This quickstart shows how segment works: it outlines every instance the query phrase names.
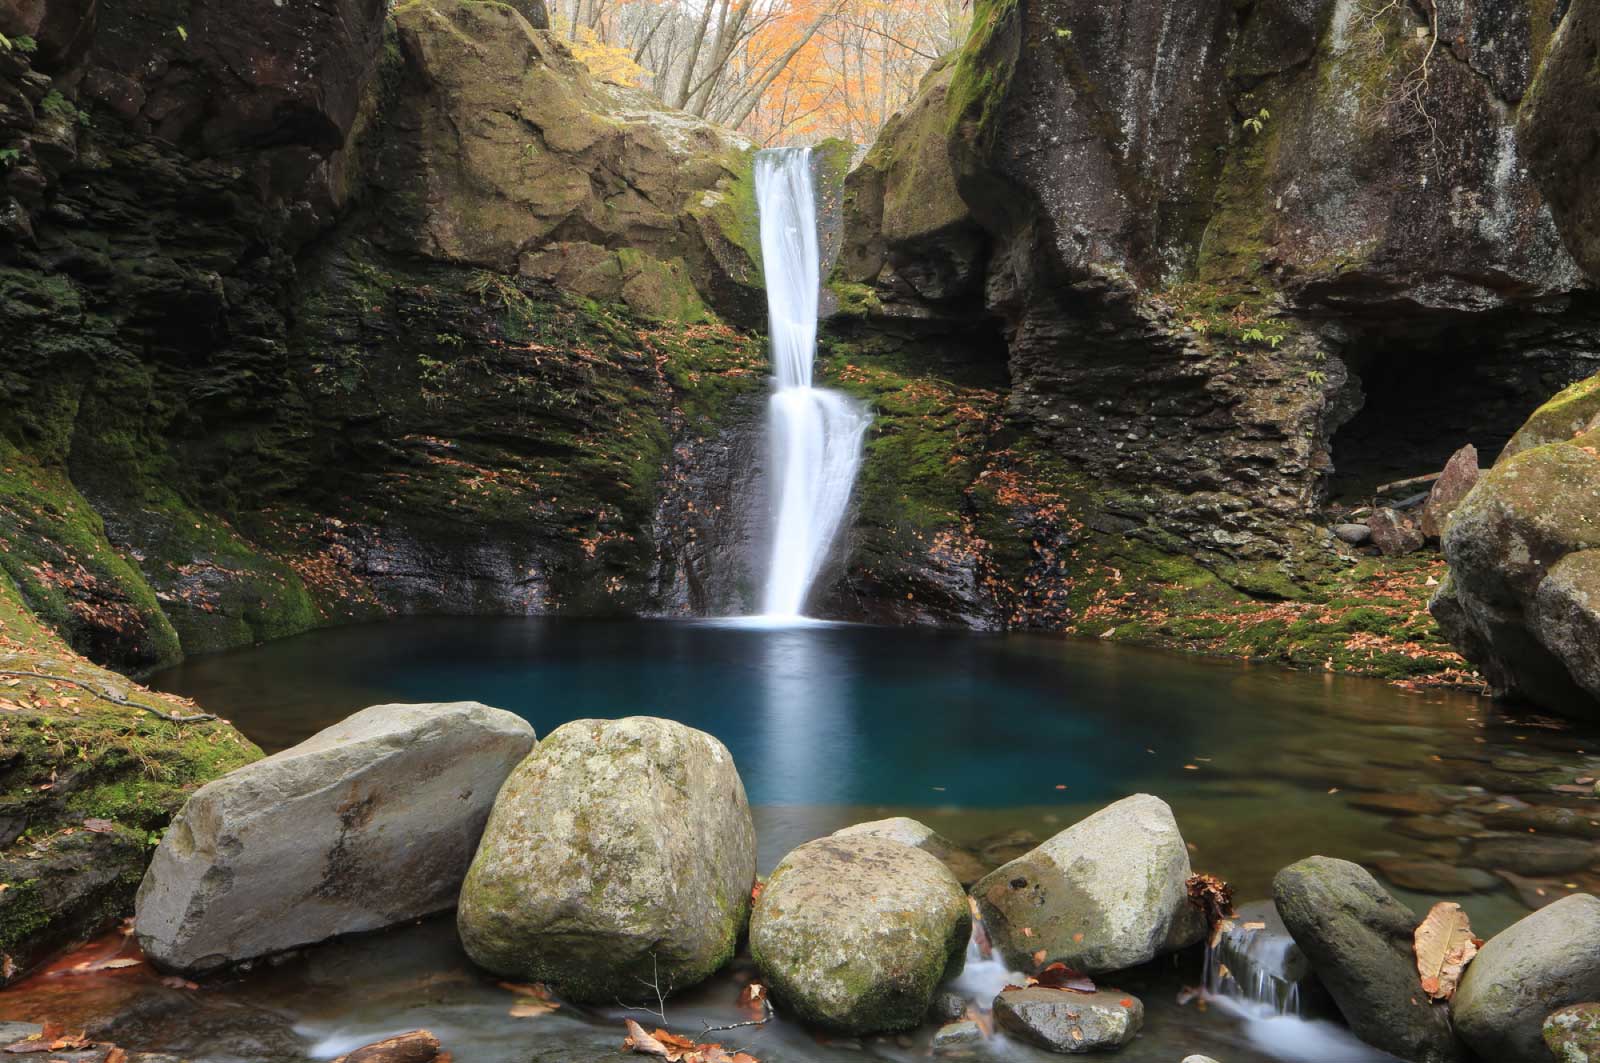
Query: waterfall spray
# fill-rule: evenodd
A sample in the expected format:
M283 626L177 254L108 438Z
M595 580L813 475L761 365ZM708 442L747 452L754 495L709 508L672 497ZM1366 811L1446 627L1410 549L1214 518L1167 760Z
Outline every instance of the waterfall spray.
M820 270L816 206L810 149L774 149L758 153L755 172L775 383L769 413L772 459L772 492L776 507L772 550L762 606L765 615L776 618L801 617L812 585L825 562L844 517L861 460L862 440L870 418L859 404L838 392L812 387L817 335Z

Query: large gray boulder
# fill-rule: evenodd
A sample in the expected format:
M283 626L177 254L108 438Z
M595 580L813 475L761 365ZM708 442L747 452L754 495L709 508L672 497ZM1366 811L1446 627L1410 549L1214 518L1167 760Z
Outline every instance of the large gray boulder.
M1419 921L1413 912L1389 895L1364 868L1349 862L1315 855L1281 870L1274 879L1274 901L1282 920L1356 1035L1366 1042L1413 1063L1444 1063L1461 1058L1444 1005L1433 1005L1421 987L1413 950L1413 933Z
M906 817L893 817L887 819L858 823L835 832L834 837L872 836L899 842L927 852L946 866L964 887L972 885L989 869L973 852L956 844L919 821Z
M137 895L136 924L141 947L153 962L166 969L201 972L346 934L379 929L452 907L498 789L536 741L532 727L514 714L472 702L369 707L287 750L233 771L201 788L184 805L161 841Z
M1450 1006L1459 1034L1484 1059L1517 1063L1549 1060L1543 1038L1544 1018L1566 1006L1600 999L1600 900L1588 894L1571 895L1523 918L1490 940L1468 966Z
M908 1029L923 1023L940 981L961 969L971 932L970 910L963 890L947 867L929 853L898 842L869 835L824 838L800 846L784 858L767 881L751 918L750 951L778 1004L806 1020L836 1031L861 1034Z
M1187 881L1191 874L1187 850L1169 806L1157 797L1140 794L1118 801L1063 831L980 880L973 889L986 930L1012 969L1034 970L1043 965L1034 958L1042 949L1045 964L1058 961L1091 974L1128 968L1199 941L1205 930L1203 915L1188 903Z
M479 965L504 977L549 982L575 1000L604 1002L648 1000L695 985L727 963L746 924L756 872L756 838L745 790L730 753L716 738L673 721L635 716L619 720L578 720L556 730L515 770L501 791L461 892L457 925L467 954Z
M1048 1051L1071 1054L1118 1049L1131 1043L1144 1023L1144 1006L1139 999L1114 988L1085 994L1050 988L1036 987L1005 990L993 1001L993 1012L997 1025L1014 1036Z

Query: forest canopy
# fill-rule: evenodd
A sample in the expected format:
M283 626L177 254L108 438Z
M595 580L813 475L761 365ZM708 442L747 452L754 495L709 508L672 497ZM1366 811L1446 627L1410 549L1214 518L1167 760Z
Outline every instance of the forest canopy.
M909 100L931 62L960 44L968 26L968 0L550 0L554 27L598 76L653 91L666 104L741 130L763 145L813 141L833 135L869 144L883 123Z

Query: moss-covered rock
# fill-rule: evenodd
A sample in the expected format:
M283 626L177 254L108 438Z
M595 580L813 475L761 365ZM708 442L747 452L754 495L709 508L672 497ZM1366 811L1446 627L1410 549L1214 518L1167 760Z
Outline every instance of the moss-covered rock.
M868 834L841 834L804 844L786 855L765 883L751 919L749 947L762 976L779 1004L807 1022L849 1034L881 1033L913 1028L924 1022L940 981L959 972L971 932L971 918L964 893L953 874L933 855L903 843Z
M475 963L505 977L548 982L573 999L609 1004L659 990L663 996L692 987L726 964L745 928L756 871L755 834L742 782L727 749L713 737L671 721L637 716L617 721L581 720L559 727L514 771L501 790L461 893L457 920L463 946Z
M1594 389L1591 381L1563 392L1535 414L1503 459L1488 471L1452 516L1442 542L1452 575L1433 600L1432 610L1459 649L1483 669L1498 693L1530 700L1555 710L1589 717L1600 711L1600 659L1594 650L1600 627L1600 462L1600 430L1570 435L1589 423Z
M188 796L209 780L261 756L259 750L225 722L213 720L182 701L145 690L73 653L53 630L34 617L7 576L0 574L0 883L0 982L21 976L58 949L88 938L128 913L152 843Z
M411 234L417 251L447 261L510 272L519 256L562 243L596 246L618 255L614 288L579 292L594 298L620 299L650 316L697 320L705 315L694 290L736 312L746 304L727 285L759 286L758 258L737 263L733 251L751 247L749 219L742 208L749 144L737 135L685 114L666 111L642 94L596 81L555 34L535 30L510 6L447 0L412 0L394 9L404 67L394 118L410 135L392 138L376 179L416 216L394 232L397 241ZM591 280L605 273L585 270Z

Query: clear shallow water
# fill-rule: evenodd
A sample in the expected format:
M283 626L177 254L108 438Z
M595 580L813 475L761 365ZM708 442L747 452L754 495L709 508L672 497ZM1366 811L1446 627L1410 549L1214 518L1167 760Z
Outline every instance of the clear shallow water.
M1389 882L1403 895L1432 872L1446 888L1414 890L1408 900L1465 893L1441 872L1469 860L1470 834L1506 832L1480 817L1502 804L1567 805L1600 815L1600 803L1552 789L1600 771L1600 735L1506 718L1489 701L1457 693L1414 693L1373 681L1182 657L1088 641L826 624L779 627L717 622L438 618L332 630L193 661L155 677L154 686L187 695L231 720L269 751L285 748L366 705L392 701L478 700L520 714L542 735L573 719L643 714L670 717L718 736L734 755L757 816L764 870L792 846L852 822L894 814L915 815L962 843L1005 855L1001 835L1020 830L1044 838L1112 800L1140 791L1161 795L1175 810L1197 867L1229 878L1243 899L1267 896L1275 870L1314 851L1363 862L1408 864ZM1511 887L1479 869L1463 902L1484 930L1502 926L1525 911Z
M198 659L156 678L156 686L193 696L275 751L366 705L389 701L475 699L523 714L543 735L572 718L665 715L717 734L733 752L754 804L764 870L794 845L857 820L909 813L998 862L1129 792L1152 791L1172 803L1197 867L1230 879L1242 900L1268 896L1273 872L1315 851L1374 865L1396 893L1419 910L1442 897L1463 901L1480 935L1497 931L1544 897L1600 888L1593 868L1510 884L1479 849L1528 835L1502 818L1564 807L1583 813L1600 840L1600 801L1554 789L1600 773L1600 734L1503 716L1484 700L1458 694L1408 693L1381 683L1180 657L1089 642L814 624L791 628L734 623L431 619L321 632L251 650ZM82 1025L133 1048L169 1050L201 1063L326 1058L391 1033L427 1026L472 1063L575 1063L618 1059L622 1009L563 1010L535 1020L511 1017L512 994L464 962L448 919L314 950L243 977L191 991L163 987L144 969L36 979L0 994L0 1017ZM1146 1032L1115 1058L1130 1063L1172 1063L1195 1051L1232 1063L1366 1063L1374 1058L1337 1028L1272 1021L1224 1007L1179 1006L1179 990L1201 983L1200 956L1190 953L1116 979L1148 1005ZM779 1020L758 1030L712 1035L771 1062L926 1059L931 1028L903 1037L834 1043ZM667 1009L676 1031L740 1020L734 1001L748 968L735 967ZM1035 1061L1057 1058L993 1040L974 1058ZM979 969L966 982L1003 977Z

